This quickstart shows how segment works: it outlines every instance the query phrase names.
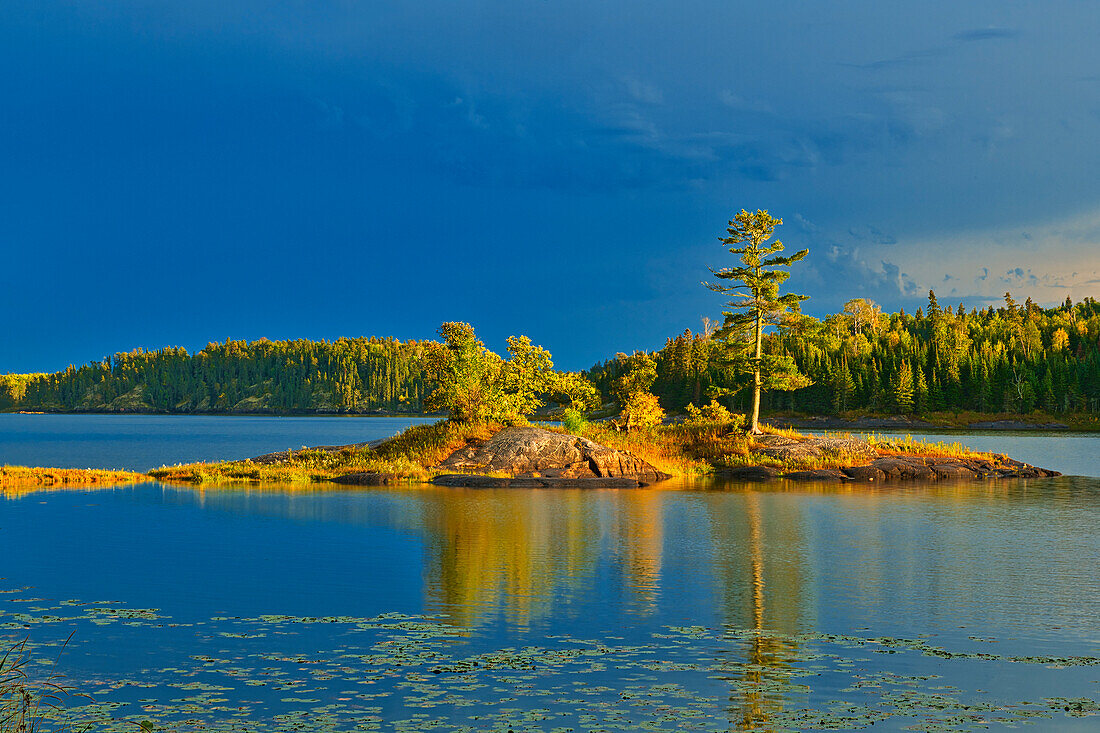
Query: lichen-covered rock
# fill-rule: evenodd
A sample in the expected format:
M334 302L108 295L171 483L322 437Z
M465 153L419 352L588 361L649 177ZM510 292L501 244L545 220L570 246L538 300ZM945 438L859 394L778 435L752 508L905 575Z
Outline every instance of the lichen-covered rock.
M874 447L865 440L848 437L808 437L800 440L778 435L764 435L756 438L757 442L765 445L759 451L767 456L791 462L815 458L842 458L863 459L872 458L878 455Z
M503 428L488 440L475 442L456 451L442 461L439 467L450 470L509 473L517 477L536 474L540 478L629 478L643 484L664 480L671 477L627 451L612 449L581 437L562 434L530 426L518 426Z

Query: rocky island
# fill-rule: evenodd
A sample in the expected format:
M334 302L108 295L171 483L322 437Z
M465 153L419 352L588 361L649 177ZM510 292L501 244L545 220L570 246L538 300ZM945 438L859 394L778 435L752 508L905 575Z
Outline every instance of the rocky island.
M773 429L756 436L735 426L715 423L670 425L643 431L622 432L603 426L588 425L586 434L575 435L557 427L473 425L444 421L413 427L387 440L344 446L324 446L268 454L244 461L167 467L149 472L156 479L194 483L261 482L300 483L332 482L359 486L411 482L457 487L562 488L566 487L627 488L650 486L675 476L712 475L747 481L771 480L854 482L994 478L1035 478L1060 474L1026 464L999 454L974 452L960 446L846 436L807 436Z

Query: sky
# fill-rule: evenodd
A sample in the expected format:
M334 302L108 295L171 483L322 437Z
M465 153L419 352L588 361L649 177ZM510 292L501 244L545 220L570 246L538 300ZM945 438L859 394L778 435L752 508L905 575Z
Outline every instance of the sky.
M469 321L489 347L500 352L508 335L525 334L551 351L560 368L581 369L622 351L660 348L666 338L722 314L724 299L703 287L709 271L735 263L719 239L736 211L764 209L785 220L776 237L811 254L793 268L788 290L810 295L804 312L821 317L853 298L872 299L888 311L920 307L933 287L941 304L998 304L1006 290L1046 305L1100 294L1100 9L1090 1L895 2L471 0L233 0L3 0L0 14L0 372L52 371L140 347L183 346L194 352L210 341L358 336L430 339L442 321Z

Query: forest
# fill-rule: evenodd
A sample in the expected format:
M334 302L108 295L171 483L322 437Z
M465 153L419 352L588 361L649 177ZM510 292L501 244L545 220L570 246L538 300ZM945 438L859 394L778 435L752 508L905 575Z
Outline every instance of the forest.
M229 340L211 344L192 356L184 348L166 348L153 351L138 350L52 374L0 375L0 410L87 412L240 413L333 413L420 412L426 390L422 365L424 342L369 338L339 339L334 342L302 340L280 341L261 340L250 342Z
M1020 305L1007 293L1003 307L967 310L964 306L942 308L931 291L927 307L911 315L903 311L883 315L874 303L859 299L849 301L844 311L821 320L796 313L763 340L766 353L791 356L798 369L814 383L796 390L764 392L763 403L766 410L814 414L872 413L913 414L949 411L1025 414L1038 410L1053 414L1100 413L1100 303L1091 297L1044 310L1029 299ZM699 405L715 393L724 393L727 406L744 413L750 398L750 376L737 370L734 360L724 357L728 346L705 329L703 333L682 332L654 354L657 376L652 388L667 410L675 411L690 403ZM593 367L587 374L606 395L627 359L622 355Z
M913 312L882 313L871 301L851 300L842 312L820 319L794 312L763 338L766 353L789 356L813 384L789 391L764 391L764 410L817 414L872 413L913 414L950 411L1025 414L1038 410L1051 414L1100 413L1100 303L1091 298L1043 309L1029 299L1019 305L1007 293L1002 306L979 309L941 307L932 291L926 307ZM431 388L425 374L425 357L434 342L371 338L342 339L333 342L301 340L212 343L194 355L179 347L127 353L52 374L0 375L0 410L83 412L240 413L420 413ZM615 383L638 357L654 361L656 376L651 389L669 414L681 413L687 404L702 405L715 396L729 407L743 413L751 400L751 377L728 354L731 342L705 326L700 334L685 330L656 351L620 354L584 372L600 391L604 404L614 402Z

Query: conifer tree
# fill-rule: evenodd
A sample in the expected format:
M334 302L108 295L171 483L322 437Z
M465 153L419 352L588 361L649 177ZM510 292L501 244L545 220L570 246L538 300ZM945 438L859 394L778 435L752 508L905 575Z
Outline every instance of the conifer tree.
M928 401L928 389L927 382L924 371L919 362L914 362L913 367L914 377L914 406L916 413L920 414L926 412Z
M706 284L711 290L732 296L723 325L717 334L724 348L723 358L753 376L753 402L750 431L759 434L759 414L761 393L766 389L791 390L808 386L812 382L799 371L791 357L784 355L764 355L763 350L764 330L769 326L782 326L792 311L797 312L800 303L809 297L791 293L780 295L779 287L791 274L785 269L804 258L809 252L805 249L788 256L779 255L785 249L781 241L768 242L782 220L771 216L765 209L750 213L744 209L728 222L727 237L721 238L723 244L732 245L728 250L740 258L741 266L710 271L720 282Z
M892 394L894 406L897 412L904 414L912 411L914 400L914 394L913 375L909 364L903 360L900 365L894 379Z

